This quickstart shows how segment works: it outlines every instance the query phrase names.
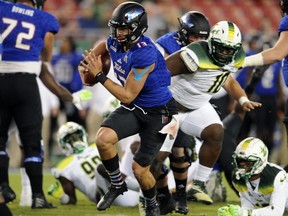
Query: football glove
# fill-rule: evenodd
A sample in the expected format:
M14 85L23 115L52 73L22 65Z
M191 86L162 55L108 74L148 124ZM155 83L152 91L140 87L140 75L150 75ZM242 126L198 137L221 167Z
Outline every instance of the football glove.
M232 216L252 216L252 210L247 210L243 209L238 205L228 205L229 211L230 212Z
M72 94L73 98L73 104L78 108L76 109L82 110L83 108L82 104L80 103L88 100L90 100L92 97L92 92L88 90L87 90L84 89L80 90Z
M55 183L50 185L48 189L48 194L57 199L59 199L64 193L62 187L59 183L60 182L55 182Z
M217 212L217 216L232 216L229 210L229 207L227 206L222 206L224 207L219 208Z

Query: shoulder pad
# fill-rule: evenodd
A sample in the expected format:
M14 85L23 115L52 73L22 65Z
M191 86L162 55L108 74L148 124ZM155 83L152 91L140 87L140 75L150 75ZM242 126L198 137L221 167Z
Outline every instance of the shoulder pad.
M181 49L183 51L180 53L180 56L189 71L193 73L196 72L198 68L198 64L199 62L198 62L198 59L194 52L191 50L185 47L183 49ZM197 61L198 63L196 63Z
M205 40L201 41L194 42L183 48L181 49L183 50L187 50L189 54L193 59L197 65L197 68L205 70L208 69L219 69L220 67L214 64L213 60L212 59L209 54L208 45L207 41L203 41Z

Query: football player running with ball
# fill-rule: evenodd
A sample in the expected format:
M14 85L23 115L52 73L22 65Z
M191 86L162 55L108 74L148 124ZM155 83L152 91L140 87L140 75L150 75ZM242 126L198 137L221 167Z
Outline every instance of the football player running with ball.
M134 175L138 181L146 202L146 215L159 215L160 211L156 198L155 179L150 171L150 167L152 163L163 144L166 134L161 134L159 131L171 121L173 117L177 112L176 104L169 87L171 80L171 75L166 66L164 58L151 39L143 34L148 29L147 20L147 13L143 6L135 2L125 2L116 7L109 22L111 33L106 41L99 44L92 50L85 52L84 58L79 67L80 74L87 72L92 73L96 80L102 84L106 89L120 101L122 105L113 112L105 119L97 133L96 138L97 147L103 163L111 179L111 186L109 190L102 198L97 205L97 209L101 211L110 207L116 197L128 190L125 182L124 182L119 169L119 159L115 144L120 140L129 136L139 133L141 140L141 144L135 154L132 166ZM113 65L114 72L121 85L117 84L107 77L102 71L102 65L101 56L106 54L109 51Z

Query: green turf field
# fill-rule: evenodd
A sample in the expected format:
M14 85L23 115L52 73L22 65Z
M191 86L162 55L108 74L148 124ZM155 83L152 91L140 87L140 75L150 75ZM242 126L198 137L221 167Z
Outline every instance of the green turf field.
M15 216L93 216L97 215L109 216L113 215L118 216L135 216L139 215L138 207L128 208L113 206L105 211L101 212L97 211L96 205L88 200L82 193L78 192L77 193L78 202L75 206L69 205L68 206L62 205L56 200L48 195L47 194L47 189L49 185L55 181L51 175L47 174L44 175L44 187L46 196L49 202L51 202L55 205L57 205L57 209L33 210L29 207L19 207L19 200L21 189L21 185L20 176L17 171L10 174L10 184L16 193L18 198L8 205ZM188 215L197 216L213 216L217 215L217 209L227 203L216 203L209 206L198 203L193 202L189 202L189 211ZM234 204L239 204L239 200L238 198L231 189L227 187L228 195L228 203ZM168 215L181 215L179 214L173 213Z

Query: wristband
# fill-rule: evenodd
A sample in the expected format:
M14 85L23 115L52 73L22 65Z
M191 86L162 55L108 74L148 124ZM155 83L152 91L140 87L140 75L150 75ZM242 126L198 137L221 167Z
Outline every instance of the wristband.
M103 72L104 71L100 71L95 77L96 82L99 82L103 85L108 78L107 77Z
M51 62L46 61L42 63L45 64L48 70L51 74L54 74L52 64L51 66Z
M243 104L250 101L246 96L243 96L239 98L239 103L242 107L243 105Z

